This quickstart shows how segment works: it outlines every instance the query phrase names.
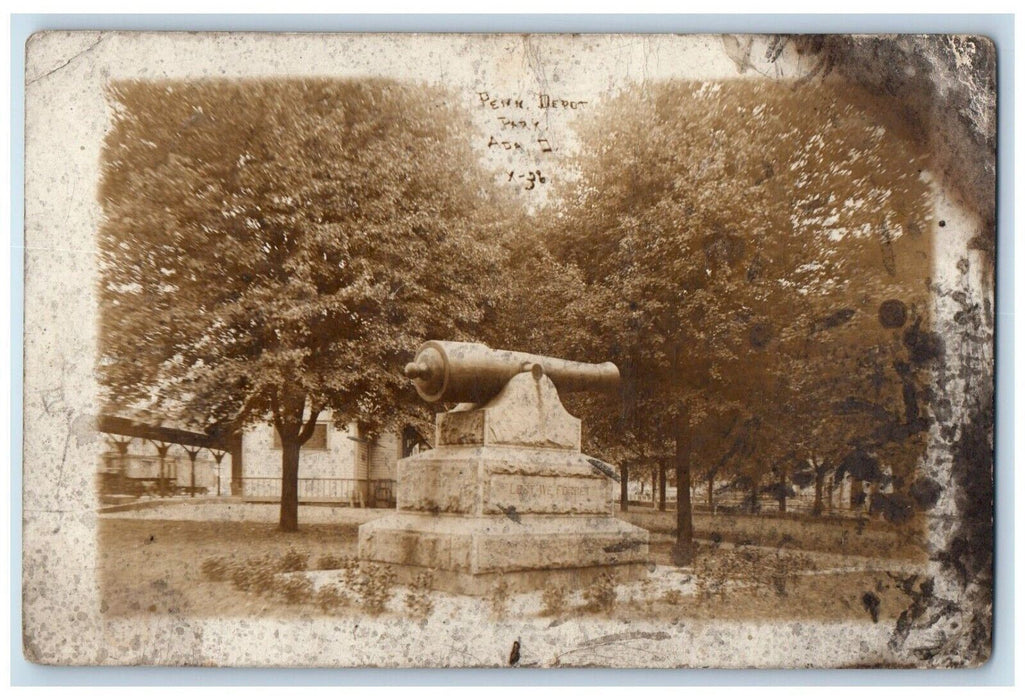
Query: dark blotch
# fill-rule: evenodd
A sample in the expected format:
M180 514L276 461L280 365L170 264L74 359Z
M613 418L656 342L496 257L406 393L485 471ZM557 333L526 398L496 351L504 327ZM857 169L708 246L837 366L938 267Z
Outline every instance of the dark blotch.
M850 308L844 308L815 321L815 330L823 330L837 327L846 323L852 319L855 314L855 310Z
M896 299L892 299L883 302L879 308L879 320L882 326L886 328L898 328L903 327L907 319L907 306L901 301Z
M626 539L603 548L606 553L618 553L638 548L643 542L636 540Z
M939 361L943 359L945 352L945 347L942 337L936 332L921 330L921 319L903 333L903 342L909 351L911 361L919 366L927 364L933 361Z
M520 642L521 641L517 640L513 643L509 658L509 666L515 666L519 664L520 658Z
M870 615L874 623L878 622L881 599L874 593L869 591L863 594L861 601L864 608Z
M901 494L876 493L871 500L870 512L882 515L888 521L895 524L901 524L906 522L911 518L913 511L911 499Z
M756 323L751 326L749 333L749 341L752 347L758 349L762 349L769 343L772 338L772 331L771 326L767 323Z
M910 495L921 510L926 510L931 508L936 505L943 491L942 486L936 481L928 477L923 477L916 480L912 485L910 489Z
M838 467L838 475L841 479L845 474L850 474L853 479L857 480L874 482L879 480L882 475L877 459L862 449L856 449L846 455Z

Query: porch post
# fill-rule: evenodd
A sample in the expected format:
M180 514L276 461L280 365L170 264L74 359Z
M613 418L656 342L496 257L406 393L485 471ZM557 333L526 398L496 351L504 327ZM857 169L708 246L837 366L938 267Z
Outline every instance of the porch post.
M623 513L628 511L628 492L629 470L628 463L624 460L620 467L620 509Z

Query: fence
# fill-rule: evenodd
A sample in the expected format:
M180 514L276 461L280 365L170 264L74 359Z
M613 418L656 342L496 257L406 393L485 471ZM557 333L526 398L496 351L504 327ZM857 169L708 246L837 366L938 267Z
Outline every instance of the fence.
M299 478L298 483L298 494L300 503L338 503L363 507L388 507L394 505L395 480L373 480L334 478ZM281 477L242 477L242 496L245 501L265 501L277 502L281 498Z
M713 505L710 510L707 501L708 488L704 483L692 488L691 500L693 512L720 514L748 514L752 511L749 491L744 489L727 489L719 488L713 492ZM867 500L852 505L849 490L837 487L831 497L823 496L823 514L855 518L866 514ZM810 515L814 513L814 490L806 489L786 498L786 513ZM631 507L658 507L657 495L652 493L649 483L646 493L632 484L629 502ZM779 506L777 496L760 490L757 498L755 512L777 513ZM667 487L667 509L676 510L676 487Z

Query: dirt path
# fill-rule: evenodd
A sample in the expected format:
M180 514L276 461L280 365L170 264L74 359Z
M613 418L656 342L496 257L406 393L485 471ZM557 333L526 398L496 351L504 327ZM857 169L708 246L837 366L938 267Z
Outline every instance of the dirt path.
M100 512L100 518L182 521L277 523L279 515L279 505L272 503L250 503L239 500L216 499L202 500L175 499L159 502L140 502L129 508L109 509ZM299 524L360 524L394 511L389 509L356 508L340 506L303 505L299 507Z

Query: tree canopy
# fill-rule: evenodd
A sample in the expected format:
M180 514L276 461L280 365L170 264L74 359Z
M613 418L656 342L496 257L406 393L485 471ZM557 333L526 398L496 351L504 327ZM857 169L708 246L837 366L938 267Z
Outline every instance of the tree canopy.
M886 465L886 477L908 492L929 423L927 375L944 350L929 326L930 209L928 163L885 104L829 81L810 83L752 81L655 83L627 88L578 121L576 177L562 183L536 218L526 218L518 201L502 195L469 146L472 127L439 89L378 80L116 82L110 92L114 115L103 166L101 378L118 400L174 408L207 426L271 420L282 437L284 484L294 480L299 450L322 410L331 409L337 422L356 420L371 430L427 416L399 369L426 337L482 339L496 346L619 364L624 379L619 404L610 409L607 397L566 396L567 407L584 417L586 449L611 461L660 462L675 454L678 481L693 468L712 481L725 470L755 487L770 473L821 482L827 470L848 471L866 454Z
M730 461L756 479L794 457L824 459L823 444L842 453L827 457L837 461L857 445L882 450L881 430L915 422L906 413L911 375L928 367L934 355L907 364L907 336L913 326L928 335L926 307L931 250L928 170L925 158L887 115L887 106L831 83L732 81L717 83L669 82L632 87L607 101L577 125L582 145L575 180L563 186L545 214L551 229L546 235L556 260L578 272L574 305L581 331L557 336L565 354L616 361L623 373L622 410L588 412L594 448L620 454L671 455L673 441L707 471ZM885 302L904 310L901 326L882 326L878 317ZM730 425L726 436L710 441L697 434L708 421ZM898 452L914 452L907 436L923 427L919 422L899 440ZM842 404L845 397L858 397L860 406Z
M105 142L102 183L100 377L107 390L123 402L143 403L185 415L203 426L272 421L283 443L282 528L295 528L295 482L299 447L310 435L317 416L329 408L338 424L356 419L371 430L424 415L400 369L410 352L428 337L470 337L484 317L494 271L501 262L501 250L492 244L502 225L484 173L466 138L470 125L438 88L377 80L324 80L118 82L109 89L114 122Z

